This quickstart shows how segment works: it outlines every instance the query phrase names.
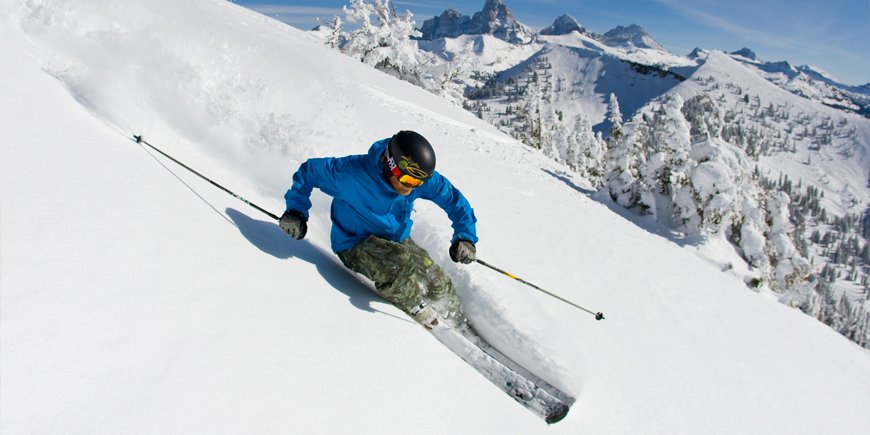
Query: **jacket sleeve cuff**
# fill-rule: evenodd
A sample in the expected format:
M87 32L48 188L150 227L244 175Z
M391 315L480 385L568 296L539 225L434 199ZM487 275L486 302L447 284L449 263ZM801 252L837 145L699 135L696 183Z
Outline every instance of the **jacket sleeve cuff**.
M476 244L479 240L477 236L471 234L463 233L458 233L460 234L455 234L451 240L451 244L455 243L459 240L463 240L473 243L471 244Z

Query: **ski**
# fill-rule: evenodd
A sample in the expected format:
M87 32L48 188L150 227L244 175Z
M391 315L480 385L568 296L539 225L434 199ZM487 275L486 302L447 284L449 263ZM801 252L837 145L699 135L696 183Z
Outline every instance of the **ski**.
M547 383L501 353L477 336L472 340L444 322L439 320L423 326L433 334L435 338L500 389L526 408L550 424L558 422L566 416L574 399Z

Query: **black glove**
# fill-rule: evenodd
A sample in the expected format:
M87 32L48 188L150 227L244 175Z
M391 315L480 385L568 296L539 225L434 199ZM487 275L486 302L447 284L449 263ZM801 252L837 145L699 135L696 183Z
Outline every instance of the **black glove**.
M281 217L279 221L279 226L294 239L300 240L304 238L307 232L307 220L302 212L295 210L287 210Z
M476 249L475 244L467 240L461 239L457 239L451 246L449 252L451 259L455 262L460 262L464 264L468 264L476 261Z

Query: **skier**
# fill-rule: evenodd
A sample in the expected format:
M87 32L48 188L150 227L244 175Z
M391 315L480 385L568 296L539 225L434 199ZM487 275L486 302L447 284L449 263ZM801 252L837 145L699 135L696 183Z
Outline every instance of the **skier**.
M346 267L365 276L374 282L377 293L410 315L429 329L438 323L438 315L453 327L464 329L468 327L452 282L430 256L409 237L412 224L411 214L416 198L430 199L447 212L454 230L449 255L453 261L467 264L476 261L476 217L468 201L446 178L435 170L436 159L432 145L421 135L412 131L400 131L391 137L374 142L367 154L333 158L312 158L302 164L294 175L292 187L285 193L286 209L279 222L280 227L298 241L306 235L311 192L315 187L333 197L331 208L331 247Z

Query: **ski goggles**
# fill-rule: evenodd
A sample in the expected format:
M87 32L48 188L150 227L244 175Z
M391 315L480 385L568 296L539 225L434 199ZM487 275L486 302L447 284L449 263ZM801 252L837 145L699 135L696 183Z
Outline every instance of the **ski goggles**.
M393 175L395 175L399 183L407 187L415 188L421 186L425 182L422 180L420 180L409 175L403 174L397 168L393 168L392 171Z
M399 183L407 187L412 188L418 187L422 185L425 181L403 173L398 167L392 157L388 157L387 159L390 171L397 179Z

